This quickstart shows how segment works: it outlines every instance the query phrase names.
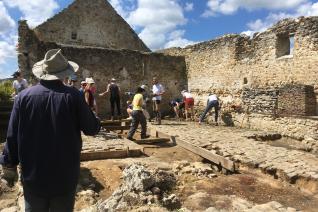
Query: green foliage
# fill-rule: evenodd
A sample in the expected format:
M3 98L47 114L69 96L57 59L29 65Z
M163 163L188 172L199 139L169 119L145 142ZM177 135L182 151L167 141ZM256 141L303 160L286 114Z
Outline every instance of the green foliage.
M12 86L12 82L8 80L8 81L1 82L0 85L0 101L8 101L11 97L11 96L14 91L13 87Z

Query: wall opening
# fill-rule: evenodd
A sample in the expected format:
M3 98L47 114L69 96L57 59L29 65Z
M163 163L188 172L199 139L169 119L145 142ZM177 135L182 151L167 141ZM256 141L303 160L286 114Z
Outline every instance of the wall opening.
M72 32L71 37L72 40L76 40L77 38L77 33L76 32Z
M278 58L284 56L293 55L294 47L294 34L289 34L285 35L279 35L277 36L276 47L276 57Z
M243 79L243 84L246 84L244 85L248 84L248 80L245 76Z

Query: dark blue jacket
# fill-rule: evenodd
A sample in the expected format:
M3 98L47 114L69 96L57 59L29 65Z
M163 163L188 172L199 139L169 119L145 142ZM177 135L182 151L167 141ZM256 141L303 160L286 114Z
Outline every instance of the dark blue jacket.
M78 90L64 85L61 81L40 81L39 84L23 91L16 97L10 119L7 134L7 140L3 154L0 158L0 164L6 165L17 166L20 162L22 171L21 180L26 188L36 194L40 195L51 196L63 194L74 191L78 181L80 165L80 154L82 146L81 131L87 135L94 135L98 133L100 129L100 122L89 108Z

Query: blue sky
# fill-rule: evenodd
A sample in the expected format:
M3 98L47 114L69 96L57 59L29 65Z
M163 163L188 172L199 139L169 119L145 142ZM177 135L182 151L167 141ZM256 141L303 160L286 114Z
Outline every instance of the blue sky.
M286 0L282 1L276 0L109 0L118 13L132 26L146 44L153 50L178 46L181 47L203 41L210 40L222 35L232 33L244 33L251 36L254 32L263 31L278 21L284 18L303 16L311 16L318 15L318 1L304 0ZM0 0L0 78L5 78L12 74L17 68L17 58L15 48L18 39L17 32L18 20L22 19L26 19L33 28L69 5L74 0Z

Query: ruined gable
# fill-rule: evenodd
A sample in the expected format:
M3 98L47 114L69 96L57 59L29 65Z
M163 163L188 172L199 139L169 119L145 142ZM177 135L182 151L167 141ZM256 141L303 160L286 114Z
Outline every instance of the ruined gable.
M103 47L117 49L128 49L149 52L149 49L132 29L125 21L114 9L107 0L75 0L70 6L34 29L36 35L40 41L49 42L54 42L62 44L88 46Z

